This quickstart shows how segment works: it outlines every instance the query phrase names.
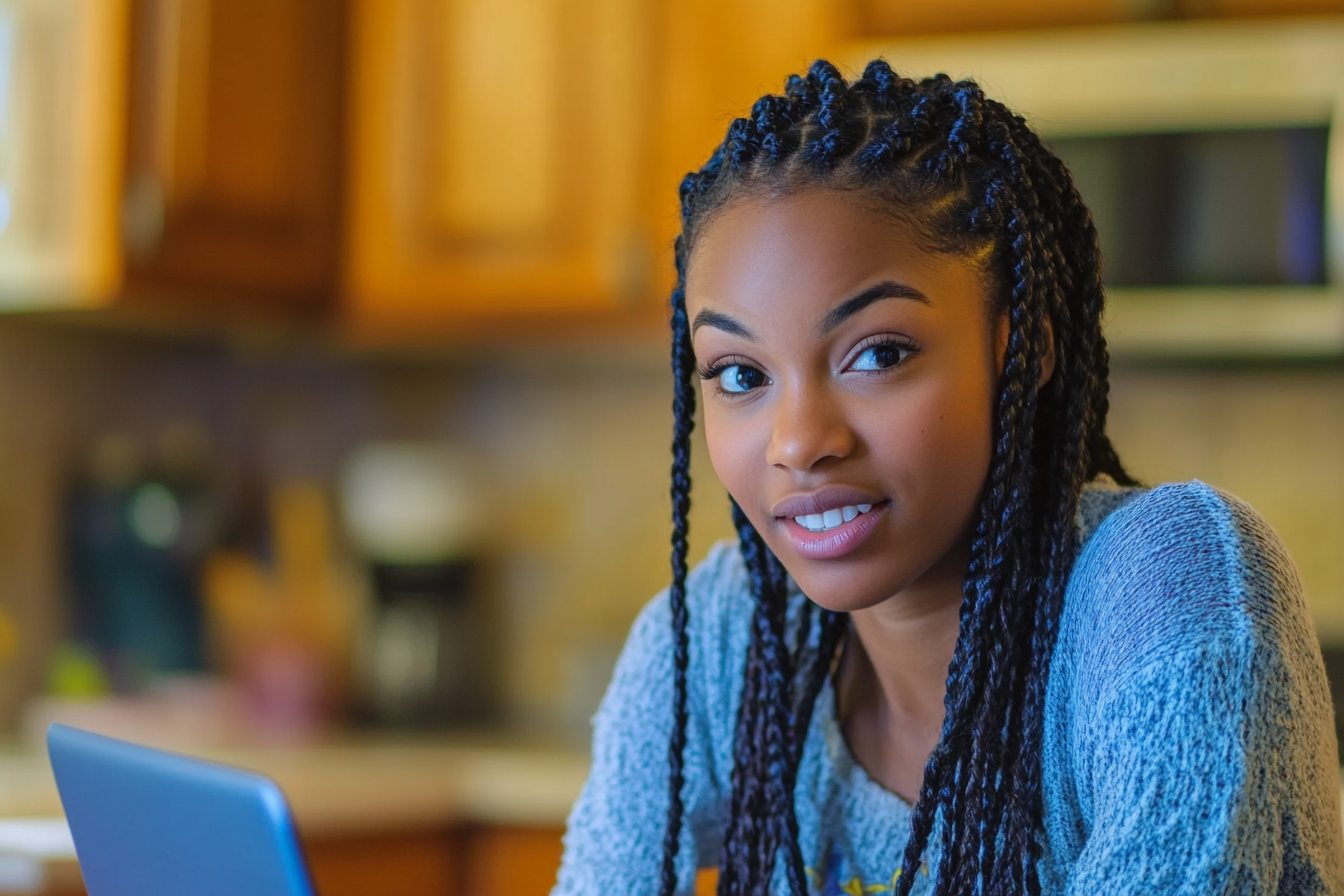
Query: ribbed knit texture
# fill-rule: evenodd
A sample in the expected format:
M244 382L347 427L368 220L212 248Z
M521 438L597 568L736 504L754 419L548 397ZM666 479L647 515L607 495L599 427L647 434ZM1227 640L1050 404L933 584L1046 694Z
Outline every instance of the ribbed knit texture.
M1077 521L1084 543L1068 585L1048 689L1044 744L1043 892L1052 896L1138 896L1142 894L1344 894L1344 829L1331 702L1320 653L1295 569L1277 537L1247 505L1196 481L1144 491L1097 484L1084 491ZM635 623L595 722L591 775L571 815L556 896L644 896L656 893L667 807L667 746L671 728L672 638L666 594L654 598ZM690 649L685 801L687 812L679 861L681 892L692 892L696 868L716 865L730 792L734 729L752 617L751 593L736 545L717 545L689 577ZM801 843L814 894L888 892L908 832L910 805L873 781L851 756L836 719L834 693L828 682L821 692L799 771L796 801ZM918 896L933 888L926 871L913 888Z

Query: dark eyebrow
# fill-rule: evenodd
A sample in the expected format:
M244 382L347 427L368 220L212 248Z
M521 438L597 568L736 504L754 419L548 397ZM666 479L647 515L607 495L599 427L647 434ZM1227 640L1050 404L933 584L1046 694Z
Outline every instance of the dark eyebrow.
M757 342L755 334L747 327L735 319L725 314L708 309L703 309L697 313L691 328L692 337L701 326L709 326L752 342Z
M907 298L929 305L930 301L924 294L910 286L894 281L883 281L844 301L829 312L819 325L818 330L821 335L827 334L870 305L880 300L891 298Z

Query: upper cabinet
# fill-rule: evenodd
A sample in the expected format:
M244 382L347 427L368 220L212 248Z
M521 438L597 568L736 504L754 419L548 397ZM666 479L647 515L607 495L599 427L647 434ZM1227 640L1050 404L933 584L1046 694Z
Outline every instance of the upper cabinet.
M398 329L427 322L485 321L522 313L551 320L560 315L604 314L647 302L653 246L647 198L650 127L649 94L655 75L653 3L632 0L353 0L350 88L347 253L344 274L346 310L355 326Z
M732 118L745 114L756 99L765 93L781 93L788 74L804 72L818 58L834 58L854 25L850 3L833 0L678 0L658 4L659 63L656 84L649 96L654 113L648 150L651 163L652 223L657 251L652 275L657 297L665 302L675 277L670 248L680 226L678 185L686 172L699 169L724 137Z
M127 4L122 0L0 0L0 309L87 306L108 303L120 287L121 263L117 237L125 78Z
M296 313L321 311L331 305L338 259L343 82L346 11L342 0L133 0L130 19L129 95L121 218L126 271L125 300L133 304L180 305L188 299L231 311L241 308Z
M334 308L338 261L346 11L341 0L0 0L0 305L14 310L127 306L192 313L308 315Z
M347 335L461 339L465 334L658 321L672 278L671 246L678 229L677 185L684 173L702 165L734 116L820 56L845 60L863 41L917 33L1115 21L1137 16L1133 0L1037 0L1007 5L981 0L956 6L865 0L0 0L0 308L57 308L115 306L209 317L287 317L340 327ZM1160 6L1174 14L1242 15L1307 11L1339 0L1180 0Z

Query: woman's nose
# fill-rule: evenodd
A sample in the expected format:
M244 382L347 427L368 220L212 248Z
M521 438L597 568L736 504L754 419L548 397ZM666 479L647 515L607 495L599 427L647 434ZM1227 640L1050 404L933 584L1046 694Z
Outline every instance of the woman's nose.
M803 387L785 390L775 409L771 438L767 451L767 463L802 472L811 470L828 459L846 457L855 449L856 439L839 402L819 389Z

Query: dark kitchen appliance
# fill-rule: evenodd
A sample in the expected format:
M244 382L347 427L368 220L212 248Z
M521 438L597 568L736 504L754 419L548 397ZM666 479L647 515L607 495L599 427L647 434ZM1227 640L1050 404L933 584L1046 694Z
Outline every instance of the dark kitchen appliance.
M361 647L362 716L374 725L419 729L437 729L487 721L496 702L497 629L479 592L480 568L474 561L410 564L374 563L370 567L374 596Z

